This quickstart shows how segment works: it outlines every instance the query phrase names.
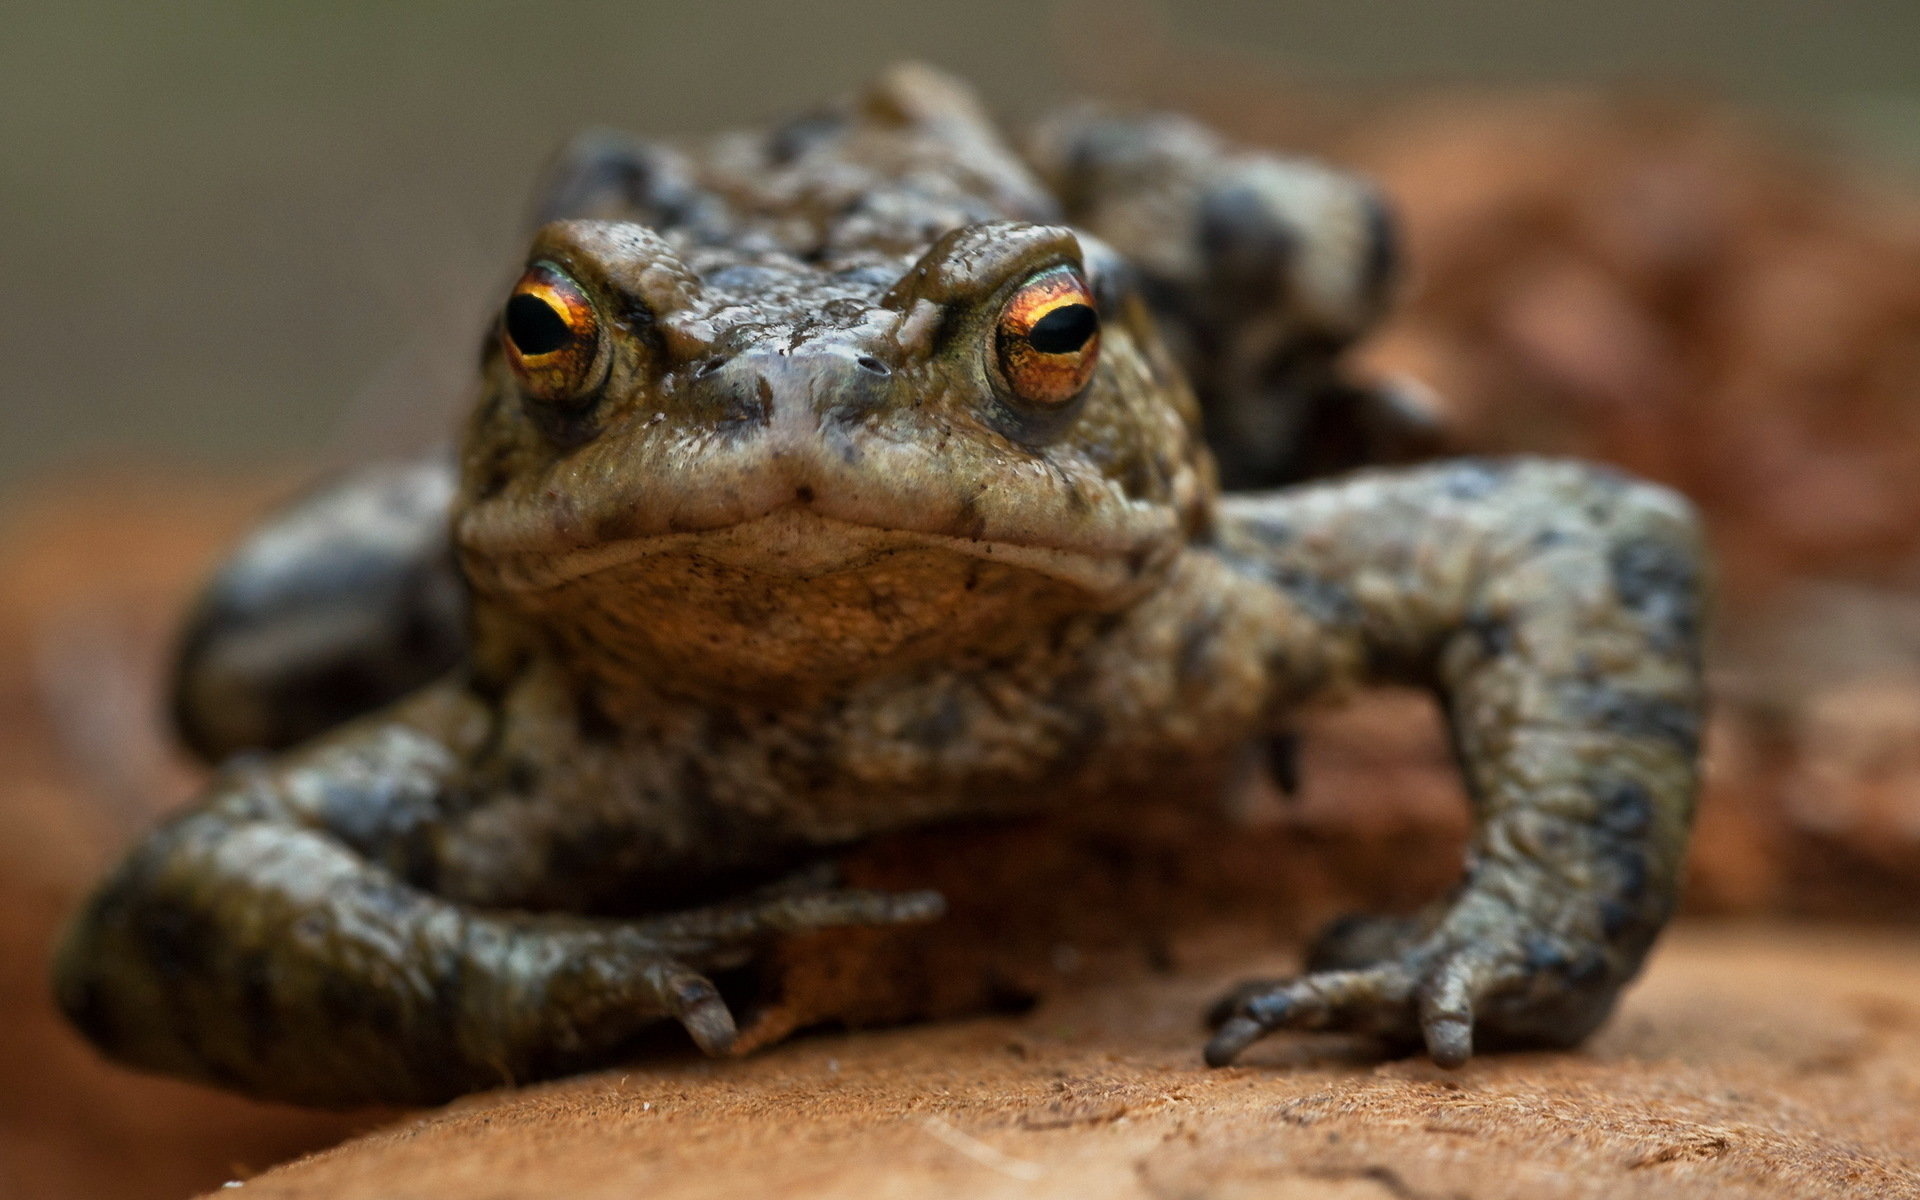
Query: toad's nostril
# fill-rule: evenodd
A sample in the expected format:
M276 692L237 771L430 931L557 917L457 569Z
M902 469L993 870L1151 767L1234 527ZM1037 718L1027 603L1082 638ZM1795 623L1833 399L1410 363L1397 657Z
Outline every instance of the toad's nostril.
M815 493L810 486L803 485L796 488L795 498L798 503L805 505L811 505L815 499Z
M861 356L855 360L858 367L863 370L876 375L884 377L891 374L891 368L883 362L871 356Z
M695 378L704 378L710 376L726 364L729 360L724 357L715 357L705 361L695 372Z

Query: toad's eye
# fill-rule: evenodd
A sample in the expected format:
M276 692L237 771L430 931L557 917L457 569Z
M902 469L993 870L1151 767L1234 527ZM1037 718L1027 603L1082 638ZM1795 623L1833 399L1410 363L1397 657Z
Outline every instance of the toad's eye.
M1078 395L1091 379L1098 356L1101 326L1091 293L1079 272L1063 265L1046 271L1030 279L1008 300L1000 316L996 333L996 348L999 368L1012 392L1022 402L1040 408L1060 408Z
M516 285L501 318L501 339L510 365L529 398L552 404L578 403L597 385L602 334L599 316L585 291L557 266L542 262L531 266Z

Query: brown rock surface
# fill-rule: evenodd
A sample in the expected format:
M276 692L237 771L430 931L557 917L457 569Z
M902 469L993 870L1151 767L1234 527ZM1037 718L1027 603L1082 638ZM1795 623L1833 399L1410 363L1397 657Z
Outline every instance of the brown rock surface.
M1245 962L1246 938L1217 938L1180 972L1078 983L1029 1015L800 1040L739 1062L673 1062L475 1098L247 1181L238 1194L253 1200L700 1197L1284 1197L1317 1200L1471 1196L1476 1199L1920 1197L1920 937L1775 929L1684 929L1671 937L1621 1013L1584 1053L1488 1058L1449 1074L1418 1060L1375 1065L1341 1041L1288 1038L1267 1042L1242 1067L1212 1072L1197 1065L1194 1010L1248 965L1284 970L1285 959Z

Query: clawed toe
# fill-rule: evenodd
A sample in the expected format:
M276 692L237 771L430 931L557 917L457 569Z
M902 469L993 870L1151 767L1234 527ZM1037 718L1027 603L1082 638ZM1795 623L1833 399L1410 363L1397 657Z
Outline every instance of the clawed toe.
M878 926L926 923L945 914L945 899L939 892L917 891L896 893L847 889L799 894L770 901L753 913L758 927L767 932L798 933L848 926Z
M731 1048L738 1035L737 1025L729 1008L713 983L703 975L678 965L663 964L653 971L652 985L668 1015L679 1021L702 1052L711 1056L723 1055Z
M1217 999L1209 1008L1205 1017L1206 1028L1217 1031L1230 1020L1242 1012L1247 1002L1259 995L1282 988L1289 981L1278 979L1255 979L1242 982Z
M917 891L896 893L850 889L839 889L779 895L674 914L645 921L638 929L664 946L738 947L777 937L852 926L885 926L929 923L945 914L945 900L937 891Z
M1235 1016L1222 1021L1204 1049L1204 1060L1209 1067L1223 1067L1231 1064L1239 1054L1268 1031L1261 1023L1249 1017Z
M1210 1066L1223 1066L1233 1061L1245 1048L1269 1032L1284 1029L1389 1034L1409 1025L1411 988L1407 971L1395 963L1366 970L1312 973L1289 981L1244 983L1218 1002L1208 1016L1217 1029L1203 1055Z

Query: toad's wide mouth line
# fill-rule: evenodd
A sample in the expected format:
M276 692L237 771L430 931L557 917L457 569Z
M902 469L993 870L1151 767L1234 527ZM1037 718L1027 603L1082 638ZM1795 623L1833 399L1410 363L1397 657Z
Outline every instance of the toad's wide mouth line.
M879 526L826 515L804 504L791 503L740 521L700 530L651 533L558 553L525 552L492 558L491 579L512 592L533 593L557 589L655 557L684 557L802 581L862 569L904 552L938 550L1036 573L1101 595L1123 589L1143 575L1143 554L1119 549L1089 549L1015 540L973 538L896 526Z

